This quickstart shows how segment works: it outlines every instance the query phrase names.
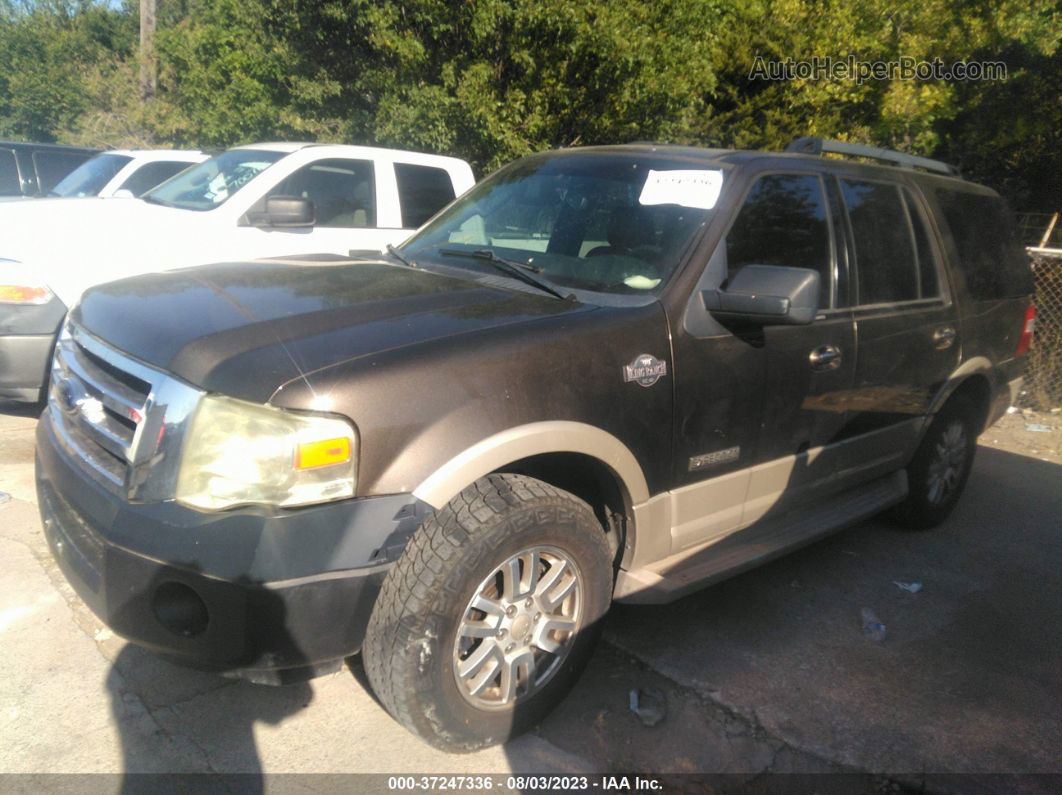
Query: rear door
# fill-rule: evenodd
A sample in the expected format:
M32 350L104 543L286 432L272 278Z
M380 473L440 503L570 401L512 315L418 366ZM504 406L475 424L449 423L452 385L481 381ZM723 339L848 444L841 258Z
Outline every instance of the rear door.
M921 419L929 411L932 399L958 364L960 352L959 326L942 266L941 245L922 196L911 185L889 181L841 176L836 180L845 205L850 239L850 257L854 264L853 292L854 315L859 348L855 373L855 386L848 401L849 418L845 434L859 442L850 447L849 476L860 480L888 472L903 462L916 441Z
M439 167L417 164L394 162L394 169L397 193L401 218L401 228L411 233L420 227L456 197L453 179L448 171Z

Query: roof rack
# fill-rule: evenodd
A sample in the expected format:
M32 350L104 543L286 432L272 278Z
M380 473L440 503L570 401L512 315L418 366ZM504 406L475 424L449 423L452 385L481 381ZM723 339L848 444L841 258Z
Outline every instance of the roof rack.
M957 177L961 174L958 168L940 161L881 148L845 142L829 140L816 137L802 137L791 142L786 148L785 152L819 155L823 153L833 153L867 158L906 168L918 168Z

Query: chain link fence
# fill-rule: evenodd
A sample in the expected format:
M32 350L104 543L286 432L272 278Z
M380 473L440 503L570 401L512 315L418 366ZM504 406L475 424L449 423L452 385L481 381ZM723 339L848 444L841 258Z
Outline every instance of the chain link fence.
M1018 227L1022 242L1027 247L1035 285L1034 302L1037 312L1034 340L1027 360L1024 389L1019 403L1023 407L1044 410L1062 406L1062 223L1059 212L1051 213L1028 213L1018 216Z
M1037 314L1033 345L1028 355L1022 404L1030 408L1046 410L1062 405L1062 250L1055 254L1030 252L1030 256L1035 282L1035 303Z

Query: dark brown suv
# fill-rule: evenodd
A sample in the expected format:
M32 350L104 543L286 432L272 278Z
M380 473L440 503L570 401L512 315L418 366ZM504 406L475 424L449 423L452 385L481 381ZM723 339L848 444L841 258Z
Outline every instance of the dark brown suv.
M578 676L612 600L661 604L886 509L904 526L926 529L946 519L966 483L978 435L1001 415L1017 393L1032 329L1029 272L1000 197L932 160L820 141L801 141L791 153L734 152L645 145L559 150L516 161L483 181L384 257L303 257L202 267L120 281L92 289L72 313L56 351L48 406L38 430L38 500L54 554L79 594L115 632L175 659L276 683L318 672L361 650L372 687L396 719L435 746L461 752L504 740L543 717ZM876 158L888 166L822 158L822 150Z

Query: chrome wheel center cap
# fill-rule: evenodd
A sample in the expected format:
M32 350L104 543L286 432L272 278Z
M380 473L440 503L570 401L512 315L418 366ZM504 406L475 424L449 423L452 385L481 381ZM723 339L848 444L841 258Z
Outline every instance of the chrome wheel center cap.
M512 635L515 639L524 639L528 634L532 624L531 617L525 613L517 616L513 622L511 631Z

